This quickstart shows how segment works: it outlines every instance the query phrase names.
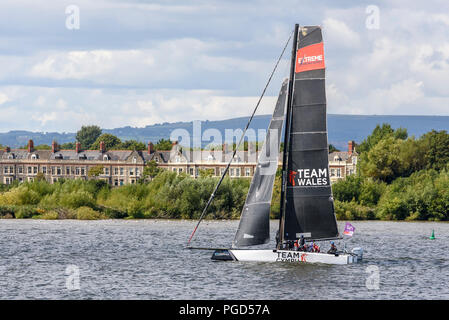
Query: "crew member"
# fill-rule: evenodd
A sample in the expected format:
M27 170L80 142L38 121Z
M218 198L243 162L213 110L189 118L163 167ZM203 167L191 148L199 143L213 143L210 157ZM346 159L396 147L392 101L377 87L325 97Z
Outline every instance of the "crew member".
M331 248L329 249L327 253L330 254L335 254L337 252L337 248L334 243L335 242L331 241Z

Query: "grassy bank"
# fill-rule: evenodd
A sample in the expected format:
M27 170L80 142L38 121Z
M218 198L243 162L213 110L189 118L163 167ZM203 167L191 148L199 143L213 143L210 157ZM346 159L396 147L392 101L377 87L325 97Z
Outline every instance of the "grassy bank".
M217 181L216 177L203 177L193 179L184 174L178 175L172 172L164 171L159 174L150 182L112 188L103 181L99 180L61 180L51 185L45 181L26 182L19 185L3 186L0 192L0 217L5 218L71 219L147 218L194 219L199 217ZM211 219L228 219L239 218L246 196L250 181L246 179L232 179L226 178L220 188L206 218Z

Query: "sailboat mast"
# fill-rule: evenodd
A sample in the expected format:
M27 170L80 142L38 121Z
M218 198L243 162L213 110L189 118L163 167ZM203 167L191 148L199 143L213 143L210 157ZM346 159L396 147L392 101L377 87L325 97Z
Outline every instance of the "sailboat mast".
M299 25L295 24L294 36L292 46L291 62L289 80L287 100L287 106L284 137L283 159L282 166L282 184L280 204L280 211L279 234L279 238L278 249L282 244L284 240L284 223L286 204L287 174L287 167L289 145L289 141L291 126L292 101L293 99L293 90L295 70L296 56L298 35Z

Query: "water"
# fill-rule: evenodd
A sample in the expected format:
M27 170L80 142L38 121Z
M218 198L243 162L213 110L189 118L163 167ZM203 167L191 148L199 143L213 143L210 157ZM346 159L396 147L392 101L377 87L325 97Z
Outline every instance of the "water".
M303 299L449 299L449 223L381 222L352 222L356 229L354 237L346 241L348 247L360 246L365 249L364 262L359 264L339 266L275 263L216 262L210 260L211 252L182 249L194 226L194 221L133 220L78 221L0 220L0 299L280 299L284 300ZM194 244L204 246L229 246L239 221L205 221L201 225ZM76 274L79 270L79 290L76 290ZM427 239L435 229L436 241ZM276 230L277 222L272 220L272 235ZM323 247L327 248L329 243L323 243ZM341 231L345 222L340 222ZM336 244L342 247L342 242Z

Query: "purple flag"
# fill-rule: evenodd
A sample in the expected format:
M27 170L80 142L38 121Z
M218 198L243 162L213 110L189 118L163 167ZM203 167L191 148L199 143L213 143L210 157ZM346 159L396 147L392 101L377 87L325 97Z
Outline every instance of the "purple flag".
M345 228L343 234L350 236L352 236L354 232L355 228L356 227L352 226L349 222L346 222Z

